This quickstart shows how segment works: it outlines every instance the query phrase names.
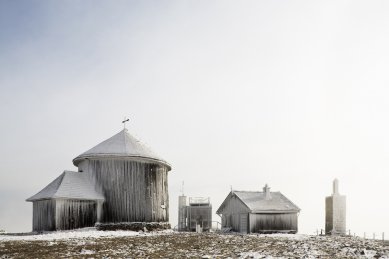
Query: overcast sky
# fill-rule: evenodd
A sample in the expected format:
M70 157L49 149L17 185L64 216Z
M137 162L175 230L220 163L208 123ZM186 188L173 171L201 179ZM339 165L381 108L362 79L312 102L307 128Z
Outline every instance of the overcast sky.
M340 193L347 195L347 228L358 234L389 231L389 136L389 3L385 1L99 1L24 1L0 0L0 228L9 231L30 231L32 227L32 204L24 201L66 170L76 170L72 163L73 158L121 130L124 115L130 118L129 131L151 147L157 153L171 163L173 168L169 176L170 211L172 226L177 225L177 197L180 193L181 182L185 180L185 194L189 196L210 196L215 212L230 190L261 190L267 182L273 191L280 191L302 209L299 218L299 232L311 234L324 227L324 198L332 193L332 181L336 176L340 182Z

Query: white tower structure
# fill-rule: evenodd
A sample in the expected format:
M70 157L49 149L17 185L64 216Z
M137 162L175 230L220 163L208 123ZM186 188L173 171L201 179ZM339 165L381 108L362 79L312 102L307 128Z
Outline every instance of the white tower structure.
M182 182L181 196L179 196L178 201L178 231L186 231L186 217L187 212L186 208L187 204L187 198L184 193L184 182Z
M178 231L186 231L186 216L187 208L186 210L187 204L187 197L183 195L181 195L180 197L179 195L179 200L178 217Z
M333 182L333 192L331 196L326 197L325 204L326 209L325 228L325 234L339 234L341 235L346 233L346 196L339 194L339 182L337 178Z

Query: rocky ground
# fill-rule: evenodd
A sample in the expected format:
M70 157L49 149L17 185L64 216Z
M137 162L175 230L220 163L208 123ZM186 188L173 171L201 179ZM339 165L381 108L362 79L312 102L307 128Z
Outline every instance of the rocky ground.
M68 238L57 238L53 235L53 238L28 238L0 237L0 259L11 258L389 258L389 243L387 242L369 240L365 241L361 238L347 237L334 237L299 235L246 235L207 233L202 234L190 233L180 233L168 231L159 233L138 233L126 236L125 234L110 236L76 236L70 233Z

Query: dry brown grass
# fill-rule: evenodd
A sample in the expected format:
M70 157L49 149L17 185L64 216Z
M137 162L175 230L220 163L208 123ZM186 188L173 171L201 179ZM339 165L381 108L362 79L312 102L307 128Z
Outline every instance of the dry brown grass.
M209 256L213 258L224 258L228 257L235 258L244 256L243 252L255 252L259 254L277 257L294 258L335 258L348 258L365 257L369 250L374 250L376 258L385 255L389 255L388 247L377 241L369 241L365 242L361 239L356 238L338 237L334 238L328 237L309 237L303 240L249 235L234 235L181 233L177 234L149 236L75 239L52 241L6 241L0 242L0 258L121 258L199 258Z

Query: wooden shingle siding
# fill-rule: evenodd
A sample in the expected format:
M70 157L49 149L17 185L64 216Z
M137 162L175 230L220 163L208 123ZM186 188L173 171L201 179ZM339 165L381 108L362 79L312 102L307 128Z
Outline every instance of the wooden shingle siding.
M56 230L67 230L71 229L89 227L93 227L97 220L97 201L79 200L56 200Z
M56 208L56 204L55 200L39 200L33 202L33 231L51 231L55 230L56 226L55 222Z
M298 213L300 209L283 195L279 192L266 192L269 189L266 184L265 188L265 192L256 192L234 191L230 192L217 211L217 214L222 217L222 228L231 228L231 231L243 233L255 233L278 232L298 233Z
M101 187L101 191L105 198L102 208L103 209L101 222L105 223L126 222L159 222L168 221L169 217L168 212L169 207L168 200L168 181L167 176L168 172L168 168L162 165L121 159L106 159L92 160L88 160L88 166L82 165L96 184Z
M224 205L220 208L219 209L222 214L229 214L246 212L250 212L250 210L243 204L241 200L234 195L232 195L228 198L227 198L225 203L222 204Z
M240 199L233 195L230 195L232 196L228 199L227 199L223 206L221 210L222 218L222 227L231 227L233 231L240 232L241 226L241 214L247 214L249 213L249 209L242 203Z
M240 213L229 214L230 222L231 226L233 231L238 232L240 231Z
M250 214L249 216L250 228L250 232L254 233L269 232L275 231L280 232L280 231L287 232L297 232L298 228L297 223L297 213L282 213L272 214Z

